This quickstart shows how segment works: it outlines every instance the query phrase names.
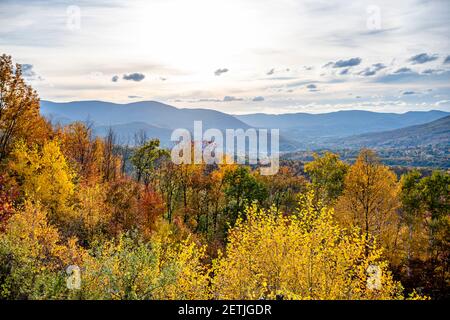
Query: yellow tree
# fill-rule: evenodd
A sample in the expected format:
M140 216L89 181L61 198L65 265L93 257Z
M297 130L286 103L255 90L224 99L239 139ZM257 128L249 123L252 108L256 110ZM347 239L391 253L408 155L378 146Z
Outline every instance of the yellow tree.
M398 198L400 187L395 173L386 166L382 165L374 152L366 149L361 151L355 163L351 167L345 179L344 190L336 205L337 215L340 221L345 225L354 225L359 227L368 241L371 235L377 237L392 259L395 254L397 237L399 229L399 219L397 213L399 202Z
M70 265L81 265L86 253L77 246L75 239L71 238L66 242L62 240L57 229L48 222L46 211L38 204L33 204L27 200L21 209L17 211L8 221L5 231L0 236L0 279L2 279L0 286L0 297L8 299L33 299L66 298L67 290L63 275L66 268Z
M9 173L16 178L20 186L20 190L24 198L34 201L39 201L43 207L48 208L50 212L50 219L56 221L63 221L67 219L70 212L70 206L75 187L73 182L74 176L73 172L71 171L65 158L61 151L57 141L48 141L40 148L36 146L29 148L22 142L18 142L11 154L11 160L9 163Z
M345 229L336 224L332 209L322 208L319 212L315 209L312 191L303 201L297 213L293 215L286 215L273 209L268 211L253 206L248 209L246 214L247 220L239 219L236 224L230 231L225 255L220 255L214 262L213 268L215 276L212 281L213 297L220 299L273 299L279 297L286 299L388 299L401 298L401 285L393 280L386 263L382 258L382 250L374 243L369 244L357 228ZM372 280L367 271L371 268L375 268L377 278ZM376 286L370 286L371 281L375 280Z
M117 241L108 241L93 250L83 266L83 271L82 285L79 297L83 299L128 299L137 300L160 299L209 299L207 269L199 262L204 256L204 248L200 248L191 241L187 240L177 244L169 240L167 235L162 239L154 239L149 242L145 242L121 235Z

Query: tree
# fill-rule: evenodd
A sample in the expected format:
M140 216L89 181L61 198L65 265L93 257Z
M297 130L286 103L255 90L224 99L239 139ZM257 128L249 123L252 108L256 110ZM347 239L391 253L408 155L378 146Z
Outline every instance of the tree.
M209 299L207 270L200 262L204 255L204 248L199 248L194 242L187 240L178 245L169 241L167 234L162 241L156 238L149 242L145 242L129 236L121 235L117 240L107 241L92 250L83 267L84 271L82 285L79 295L80 299L131 299L135 300L162 299Z
M249 168L245 166L238 166L236 167L229 167L224 176L224 190L227 200L227 207L226 209L230 215L231 224L238 218L239 214L244 212L244 208L254 201L258 201L261 203L267 196L267 191L262 183L257 180L251 173Z
M20 138L28 144L35 142L41 143L47 137L51 131L50 125L39 113L39 99L37 94L30 86L26 84L22 76L22 68L20 64L13 65L11 57L4 54L0 56L0 161L4 160L8 155L16 141Z
M275 175L257 176L258 180L262 182L268 191L268 196L264 202L274 206L277 211L281 210L287 213L292 212L295 208L297 204L297 195L306 191L307 183L305 177L296 175L290 167L282 166L284 167L280 167L279 172Z
M411 275L411 263L414 258L418 258L420 253L424 249L419 247L416 252L415 248L420 245L423 234L422 230L424 221L424 210L422 200L423 196L419 186L421 179L421 174L417 169L403 175L401 179L401 186L400 199L402 206L402 213L401 211L402 222L407 226L408 230L406 243L407 275L409 278Z
M13 202L18 196L18 192L17 187L8 180L6 175L0 175L0 232L3 231L7 221L14 213Z
M11 153L11 160L8 167L10 175L16 178L20 187L22 198L41 203L43 207L49 210L49 217L52 222L66 222L70 218L71 208L75 187L73 180L75 176L61 151L57 141L48 141L40 148L36 145L30 148L25 145L22 141L18 141Z
M64 272L67 266L72 264L81 265L85 252L77 246L75 239L70 239L64 243L57 229L48 222L45 210L38 205L26 202L22 208L9 219L5 232L0 235L0 297L4 299L57 299L66 298L68 294L64 276Z
M361 151L356 161L351 167L345 179L344 186L344 190L336 205L339 219L346 225L354 225L360 227L368 241L371 235L377 237L389 254L393 254L396 248L397 235L399 226L397 212L399 205L398 199L399 187L395 174L387 167L381 164L373 151L365 149Z
M148 141L143 145L136 150L132 156L131 161L135 168L136 172L136 177L138 182L143 181L146 186L150 183L150 179L154 171L157 160L166 155L168 155L167 151L159 148L160 144L159 139L153 139Z
M76 169L83 182L87 183L91 183L111 181L118 177L121 165L119 157L114 154L114 148L115 138L113 130L109 130L107 136L103 139L99 137L94 137L91 123L74 122L64 127L59 134L62 142L61 147L64 154L70 162L72 166Z
M336 223L331 209L323 208L319 211L313 206L313 194L309 193L301 210L292 215L286 215L273 209L269 210L259 209L254 205L246 210L246 219L239 218L234 227L230 230L225 254L221 254L214 262L213 269L215 276L212 281L213 297L219 299L273 299L277 298L292 299L390 299L401 298L401 284L394 281L387 267L387 262L382 259L382 251L376 243L368 243L365 236L360 234L357 228L344 229ZM366 285L371 280L367 271L370 266L379 270L379 286L373 289Z
M329 152L327 152L321 157L315 152L313 161L306 164L304 168L305 172L310 176L314 193L318 197L318 201L324 205L332 205L342 193L344 188L344 180L349 166L339 159L339 155Z
M429 233L429 249L430 267L431 271L429 280L434 283L433 287L439 291L442 295L448 294L449 290L448 284L450 280L449 264L450 256L450 187L450 174L435 170L431 176L423 178L419 183L419 187L422 197L422 201L427 217L427 221Z

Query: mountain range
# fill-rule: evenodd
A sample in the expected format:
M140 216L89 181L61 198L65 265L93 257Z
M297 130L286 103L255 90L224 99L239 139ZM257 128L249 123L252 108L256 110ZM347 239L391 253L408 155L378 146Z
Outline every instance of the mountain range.
M376 148L394 148L417 147L423 147L431 145L441 145L449 150L450 146L450 116L447 116L425 124L410 126L404 128L388 131L363 134L334 140L330 140L330 146L339 146L345 148L359 148L363 147Z
M336 145L354 147L365 145L370 146L377 146L398 144L436 142L442 143L449 140L448 127L448 120L444 120L450 113L436 110L426 111L412 111L401 114L393 113L382 113L358 110L340 111L320 114L298 113L276 115L270 114L262 114L232 115L209 109L198 109L178 108L162 103L154 101L145 101L123 104L99 101L80 101L59 103L41 100L41 113L55 122L65 124L75 121L89 121L93 123L95 133L103 137L111 127L116 134L120 143L130 143L136 133L145 132L146 136L159 138L164 146L170 145L170 135L175 128L185 128L192 131L195 120L202 120L203 129L214 128L224 131L225 129L272 128L280 128L280 151L287 151L331 147ZM444 118L437 126L432 124L420 126Z

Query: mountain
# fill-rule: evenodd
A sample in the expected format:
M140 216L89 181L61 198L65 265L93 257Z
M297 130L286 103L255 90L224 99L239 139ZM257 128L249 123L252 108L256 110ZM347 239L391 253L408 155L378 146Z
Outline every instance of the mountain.
M410 126L404 128L388 131L358 135L330 141L330 145L331 145L347 148L359 148L363 147L378 148L405 148L426 146L433 145L441 145L446 148L450 148L450 116L445 117L425 124Z
M119 142L132 144L136 133L144 132L148 138L154 137L159 138L163 146L168 147L172 145L170 138L172 131L177 128L184 128L192 131L195 120L203 120L203 130L210 128L215 128L224 132L225 129L274 128L280 129L280 151L306 150L332 146L338 143L350 143L350 139L338 140L341 138L363 134L393 130L410 126L423 124L449 115L450 113L435 110L424 112L409 112L401 114L389 113L380 113L365 111L342 111L320 114L299 113L278 115L264 114L254 114L234 116L221 112L208 109L196 109L178 108L155 101L145 101L126 104L121 104L99 101L80 101L61 103L42 100L41 105L41 113L55 122L66 124L76 121L92 121L96 135L104 136L111 127L116 134ZM356 146L364 137L352 137Z
M162 128L150 125L144 122L130 122L132 123L119 124L107 126L103 125L99 126L94 126L94 134L98 136L106 136L111 128L113 131L117 138L117 143L124 145L133 145L135 142L135 135L143 133L146 137L151 138L159 138L161 146L166 147L170 147L172 144L171 139L172 129Z
M319 114L298 113L276 115L270 114L257 114L239 115L235 117L253 127L266 128L279 128L282 133L295 140L303 141L316 142L314 138L320 138L341 137L372 132L377 132L397 129L408 126L426 123L441 118L450 114L446 112L434 110L425 112L419 111L412 111L401 114L391 113L381 113L357 110L341 111Z
M61 103L41 100L41 113L53 122L65 125L75 121L89 121L93 123L94 133L100 136L105 136L110 128L114 131L120 144L133 144L135 134L144 132L148 138L159 138L162 146L168 147L173 144L170 140L171 134L174 129L183 128L193 131L194 120L202 120L203 131L209 128L216 128L223 132L227 129L241 129L248 130L250 126L230 115L218 111L207 109L192 109L178 108L165 104L153 101L145 101L126 104L121 104L99 101L84 101ZM280 136L280 150L287 151L297 150L300 146L296 141Z
M110 126L140 122L160 128L172 129L179 128L193 129L194 120L203 120L203 128L232 129L239 128L246 129L250 126L230 115L218 111L206 109L188 109L178 108L158 102L152 101L145 101L126 104L120 104L98 101L83 101L60 103L42 100L41 103L41 113L45 116L55 119L63 119L65 124L68 121L93 121L95 126Z

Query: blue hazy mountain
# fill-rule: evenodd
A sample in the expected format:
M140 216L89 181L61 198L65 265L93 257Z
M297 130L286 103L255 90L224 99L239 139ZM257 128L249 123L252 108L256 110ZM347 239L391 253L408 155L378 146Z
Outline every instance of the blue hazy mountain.
M419 147L440 145L448 150L450 146L450 116L445 117L425 124L410 126L399 129L389 131L370 133L342 138L335 141L330 141L330 145L351 148L359 148L363 147L378 148L402 148Z
M261 113L235 116L235 117L253 127L270 128L279 128L285 135L289 132L289 137L295 140L303 140L304 138L333 137L341 137L372 132L377 132L397 129L413 125L423 124L441 118L450 114L447 112L434 110L430 111L412 111L401 114L393 113L383 113L355 110L341 111L319 114L298 113L277 115Z
M89 121L93 123L95 133L101 136L105 135L109 129L113 129L121 143L132 143L135 134L143 131L148 138L159 138L164 146L170 146L170 136L173 129L180 128L186 128L192 132L194 121L199 120L203 121L203 130L210 128L216 128L222 131L226 129L271 128L280 129L280 150L289 151L319 147L327 145L339 138L369 133L389 131L430 122L445 117L450 113L436 110L407 112L402 114L390 113L381 113L355 110L316 114L301 113L277 115L265 114L253 114L233 116L225 113L208 109L196 109L178 108L155 101L146 101L123 104L99 101L78 101L63 103L52 102L43 100L41 104L41 113L55 122L66 124L76 121Z
M213 110L205 109L191 109L177 108L169 105L154 101L145 101L126 104L120 104L98 101L79 101L63 103L58 103L42 100L41 103L41 113L53 119L63 119L65 124L68 121L89 121L93 122L95 126L109 126L121 124L121 125L139 122L160 128L172 129L177 128L181 128L192 129L195 120L203 120L203 128L215 128L220 129L233 128L250 128L247 124L230 115Z

